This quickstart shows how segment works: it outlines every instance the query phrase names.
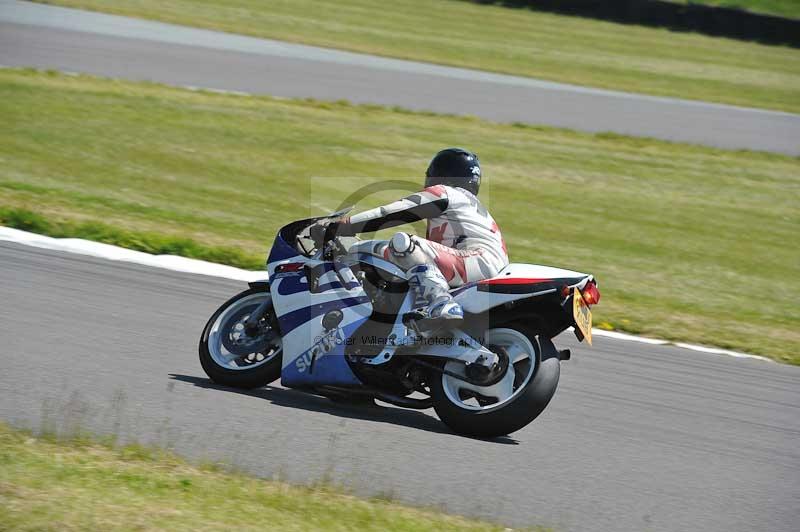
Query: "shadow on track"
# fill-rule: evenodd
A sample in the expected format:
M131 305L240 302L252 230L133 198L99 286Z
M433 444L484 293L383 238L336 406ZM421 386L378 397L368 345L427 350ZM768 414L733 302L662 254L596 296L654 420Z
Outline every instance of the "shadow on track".
M191 384L201 388L230 392L265 399L276 405L329 414L335 416L397 425L441 434L456 435L436 418L418 411L400 408L379 406L366 406L344 403L336 403L326 398L303 392L268 386L256 389L246 390L217 385L207 378L178 374L168 374L171 379ZM490 439L479 439L491 443L517 445L518 441L509 436Z

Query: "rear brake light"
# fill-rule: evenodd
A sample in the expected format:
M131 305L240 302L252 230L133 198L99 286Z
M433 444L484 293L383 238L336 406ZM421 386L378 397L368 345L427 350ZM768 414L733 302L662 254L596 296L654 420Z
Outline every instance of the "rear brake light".
M587 283L581 292L583 298L587 305L594 305L598 303L600 299L600 293L595 283L592 281Z

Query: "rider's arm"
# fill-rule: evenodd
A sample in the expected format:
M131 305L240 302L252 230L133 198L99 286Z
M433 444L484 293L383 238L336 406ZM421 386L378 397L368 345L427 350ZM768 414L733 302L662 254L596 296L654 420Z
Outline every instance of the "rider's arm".
M384 206L368 210L345 219L338 225L342 234L355 234L363 232L371 232L431 218L441 215L449 207L449 201L445 187L441 186L433 186Z

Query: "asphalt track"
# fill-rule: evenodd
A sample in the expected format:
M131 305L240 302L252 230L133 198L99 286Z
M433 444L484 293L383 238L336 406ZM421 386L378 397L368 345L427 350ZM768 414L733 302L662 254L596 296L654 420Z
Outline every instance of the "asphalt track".
M606 131L728 148L761 150L800 155L800 115L699 102L587 88L526 78L385 58L280 42L18 1L0 0L0 65L48 68L137 80L294 97L304 97L401 106L409 109L473 115L496 121L554 125L591 132Z
M326 400L273 386L249 393L215 387L207 380L197 360L196 345L204 321L220 303L244 287L242 283L0 242L0 419L33 429L88 430L166 446L195 459L220 459L262 476L305 482L326 479L349 486L358 493L392 495L405 502L443 507L452 512L494 519L510 525L543 524L562 530L615 530L794 531L800 516L800 367L693 352L682 349L597 338L593 349L578 345L567 336L556 343L573 349L573 359L563 364L561 386L548 410L535 422L507 439L483 441L454 436L430 414L393 408L365 409L337 405Z

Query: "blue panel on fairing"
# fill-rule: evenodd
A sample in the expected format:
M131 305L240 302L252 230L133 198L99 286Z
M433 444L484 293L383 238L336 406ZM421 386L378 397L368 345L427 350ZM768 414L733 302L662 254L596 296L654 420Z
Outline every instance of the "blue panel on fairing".
M281 374L281 384L288 387L293 387L319 385L338 385L342 386L362 384L352 371L345 357L345 349L349 339L358 327L366 321L369 317L362 317L340 329L341 335L332 350L322 355L317 355L311 368L311 351L316 343L314 338L309 338L309 348L288 365L283 368ZM320 336L324 333L320 324L318 331ZM349 305L343 304L341 309Z
M267 262L268 264L282 260L298 256L299 254L297 250L291 245L285 241L279 233L274 240Z
M309 291L309 286L304 272L296 271L298 272L283 273L277 274L272 278L276 279L283 278L284 280L280 285L278 289L278 294L282 296L286 296ZM318 285L313 293L322 293L330 290L343 289L342 282L334 281ZM331 272L335 269L332 264L323 264L324 272Z
M281 331L284 336L296 328L302 326L314 318L336 309L342 309L359 305L369 302L369 298L363 295L352 297L344 297L309 306L287 313L279 314L278 318Z

